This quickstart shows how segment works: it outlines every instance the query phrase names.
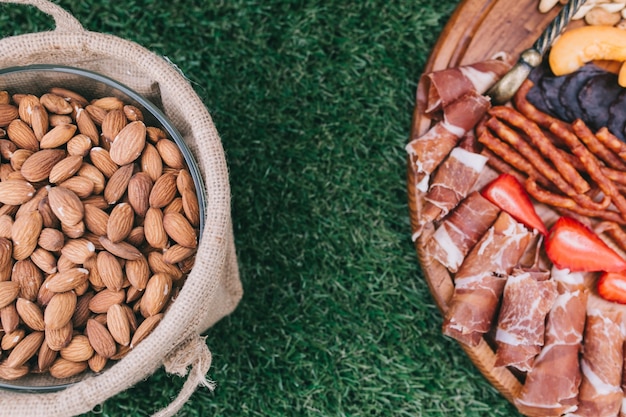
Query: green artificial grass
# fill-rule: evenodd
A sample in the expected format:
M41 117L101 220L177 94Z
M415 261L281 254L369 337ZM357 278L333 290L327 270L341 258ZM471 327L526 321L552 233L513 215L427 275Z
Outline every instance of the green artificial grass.
M234 0L226 2L134 0L119 2L59 0L88 29L133 40L171 60L186 74L210 111L223 140L231 175L233 218L240 268L245 294L237 310L208 331L207 343L214 356L209 378L218 384L213 393L201 387L183 408L183 416L511 416L519 414L479 373L456 343L441 335L442 319L425 284L410 237L405 180L405 153L417 80L437 37L459 1L453 0L338 1ZM168 403L179 391L185 379L160 372L107 401L87 416L147 416ZM0 37L53 28L52 20L30 8L0 5Z

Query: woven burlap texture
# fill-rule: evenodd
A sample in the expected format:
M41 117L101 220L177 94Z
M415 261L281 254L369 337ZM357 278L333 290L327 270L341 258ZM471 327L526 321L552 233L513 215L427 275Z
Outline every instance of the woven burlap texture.
M199 385L213 386L206 378L211 362L211 355L203 337L198 336L220 319L232 312L240 301L242 295L232 230L230 207L230 191L227 167L221 141L210 115L186 78L168 61L137 44L111 35L87 31L72 15L53 3L43 0L0 0L0 2L32 5L53 17L55 30L10 37L0 40L0 67L22 66L34 64L51 64L73 66L97 72L117 80L157 103L180 132L197 161L205 183L206 199L206 218L195 265L176 301L168 311L158 328L123 359L101 374L86 379L63 390L50 393L31 393L0 390L0 416L71 416L87 412L113 396L149 376L161 366L168 372L189 377L179 395L171 405L156 415L163 416L174 415Z

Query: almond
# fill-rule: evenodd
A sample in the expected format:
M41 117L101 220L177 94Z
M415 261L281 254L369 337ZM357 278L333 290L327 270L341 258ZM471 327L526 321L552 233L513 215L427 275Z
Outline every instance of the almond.
M43 281L43 274L31 259L26 259L15 262L12 269L12 281L19 285L19 297L32 301L36 301Z
M10 216L6 214L2 215L0 215L0 237L6 238L10 238L11 236L11 230L13 223L13 218ZM1 261L0 264L2 263Z
M75 264L85 264L88 258L95 256L95 246L89 240L82 238L77 239L69 239L65 244L61 250L61 253L68 259Z
M92 104L90 104L85 107L85 109L89 115L96 125L100 125L101 126L108 112L108 111L100 107L96 106Z
M150 268L147 259L143 256L135 260L127 260L125 264L125 268L126 276L133 287L139 290L144 290L150 277Z
M129 182L132 176L134 167L132 163L122 166L109 178L104 190L104 196L106 201L110 204L114 204L120 200L122 196L126 193Z
M34 95L30 94L25 94L18 98L17 94L13 96L14 103L15 101L18 105L18 110L19 118L29 124L31 123L31 117L35 106L41 105L38 97Z
M156 142L156 148L160 155L164 163L168 166L175 169L182 169L185 165L185 161L181 151L179 147L172 140L166 139L161 139Z
M162 313L159 313L146 318L138 327L133 336L131 342L130 347L133 348L135 347L149 335L158 325L162 319L163 315Z
M154 248L159 249L164 249L168 243L168 236L163 223L163 216L162 211L158 208L150 207L146 213L144 221L144 233L146 241Z
M86 324L87 320L91 317L91 312L89 308L89 304L95 295L95 291L86 291L85 293L77 298L77 304L76 309L72 317L72 321L74 328L83 328Z
M97 168L93 165L87 163L83 163L81 167L77 173L78 176L90 179L94 185L93 190L93 194L100 194L104 189L106 184L106 180L104 174Z
M17 149L11 156L10 161L11 167L16 171L20 171L23 164L27 158L31 156L34 152L30 150L24 149Z
M15 217L18 217L24 213L38 210L41 202L43 198L47 197L47 189L44 187L38 189L32 199L21 205L15 214Z
M195 248L186 247L179 244L175 244L168 248L163 254L163 261L169 264L176 264L183 261L188 258L192 256L197 252Z
M133 227L135 213L131 205L124 203L119 203L111 211L107 225L107 236L112 242L116 243L126 239Z
M144 121L144 118L142 112L138 107L131 105L125 105L123 108L123 112L126 118L130 121Z
M144 148L146 141L146 127L144 123L140 121L134 121L126 125L117 135L114 139L111 145L110 152L111 159L118 165L125 165L134 162L141 154Z
M75 289L79 287L83 284L88 281L89 270L83 268L74 268L55 274L51 279L46 281L46 287L51 291L57 293L64 293Z
M109 97L104 97L96 99L91 102L91 105L102 108L107 111L122 110L124 106L124 104L122 100L116 97L112 96L107 96Z
M49 116L47 111L43 106L38 104L33 107L33 112L31 118L30 125L37 140L40 141L43 137L48 131L49 127Z
M100 373L105 367L107 363L108 359L96 353L88 360L88 365L92 372L96 373Z
M44 339L44 333L41 331L35 331L25 336L13 349L6 360L4 364L14 369L23 365L38 352Z
M151 126L147 128L147 135L150 142L154 144L158 142L159 140L167 138L167 134L161 129L157 127Z
M57 330L62 328L70 322L76 308L77 298L76 294L72 291L64 292L55 293L50 300L44 311L44 320L46 329Z
M84 208L83 204L75 193L68 189L63 187L58 186L56 187L51 187L48 192L48 197L51 209L60 221L69 226L75 225L83 219L84 213Z
M0 104L0 127L6 127L14 120L18 117L18 110L15 106L8 104Z
M116 354L117 349L115 341L105 326L94 319L88 319L85 332L92 346L97 353L105 358L109 358Z
M39 182L48 178L54 165L65 157L65 151L60 149L46 149L36 152L24 161L20 171L23 177L27 180L33 182Z
M153 181L147 173L143 172L136 172L131 178L128 185L128 196L129 202L136 213L141 216L145 216L149 206L149 197L153 185Z
M88 112L81 108L79 108L76 113L76 123L79 133L83 134L90 138L94 146L97 146L99 143L99 133L97 128L91 117Z
M169 264L164 261L164 256L162 252L153 251L148 254L148 261L150 268L153 273L164 273L169 275L175 280L181 279L183 275L181 270L176 266L178 265Z
M93 348L90 343L88 337L84 335L78 334L73 337L67 346L63 347L59 352L61 357L69 361L74 362L81 362L89 360L93 356L94 352Z
M5 333L0 342L0 348L5 351L12 349L21 341L22 341L26 334L24 329L19 329L12 332Z
M40 149L50 149L57 148L67 143L73 138L75 133L77 129L76 125L70 124L63 124L53 128L46 133L41 139L40 144Z
M16 179L12 180L0 181L0 203L7 205L14 205L16 206L25 203L31 199L32 199L35 194L35 189L32 184L23 180Z
M101 147L93 147L89 153L91 161L94 166L99 169L106 178L109 178L118 170L119 166L111 159L109 152L105 149Z
M58 95L50 93L45 93L40 98L40 102L50 113L59 114L64 114L66 115L72 113L73 109L71 105L62 97Z
M154 315L160 313L168 300L172 290L172 278L168 275L164 273L156 273L149 279L141 299L140 308L141 314L145 317L149 317Z
M144 228L143 226L137 226L132 229L127 238L126 241L130 244L136 247L138 247L142 246L145 241L145 237Z
M55 164L52 169L49 176L49 181L54 184L62 182L68 179L74 175L78 171L81 166L83 162L83 157L75 155L70 155Z
M6 160L10 160L11 157L13 153L17 150L17 146L14 143L7 139L0 139L0 155Z
M110 142L110 143L114 141L116 137L120 132L128 123L126 116L123 110L119 109L115 109L108 112L104 118L102 124L101 128L102 132L102 136L104 140Z
M28 149L35 152L39 150L39 142L32 129L28 124L20 119L16 119L11 122L7 128L7 134L10 140L16 144L18 148Z
M99 208L92 204L85 204L85 212L84 219L86 227L88 230L97 235L107 235L107 227L109 219L109 215L103 210Z
M175 197L168 205L163 208L163 213L164 215L171 212L176 213L184 214L183 206L181 197Z
M65 223L61 223L61 230L67 237L77 239L75 238L80 238L84 236L86 230L85 225L83 221L80 221L74 225L68 225Z
M49 200L47 195L40 199L38 204L37 209L42 216L43 226L47 228L59 228L60 222L58 218L52 210ZM21 207L20 209L24 208L28 204L39 198L36 194L35 198ZM47 190L47 188L43 188L39 190Z
M67 143L66 148L69 155L79 155L84 157L88 155L93 145L90 138L82 134L78 134L70 139Z
M161 177L156 180L152 188L149 198L149 203L151 207L162 208L169 204L174 198L177 192L176 181L176 174L172 172L166 172Z
M0 284L0 308L4 307L15 301L19 293L19 284L15 282L11 281L2 281Z
M84 177L78 176L74 176L58 184L59 185L72 191L81 199L89 197L93 192L95 187L94 183L91 179Z
M3 236L0 240L0 281L7 281L11 279L12 268L13 264L13 260L12 256L13 250L13 243L8 239Z
M85 371L88 365L86 361L80 362L74 362L61 357L56 359L49 369L49 374L55 378L62 379L69 378L73 376L77 375Z
M71 90L65 88L59 87L52 87L49 91L49 93L54 94L60 96L71 104L71 103L75 103L81 107L85 107L89 104L88 100L81 95Z
M97 267L101 278L106 287L114 291L120 291L124 282L124 277L121 265L115 256L107 251L100 251L97 256Z
M73 326L70 320L67 324L58 329L53 329L46 327L44 331L45 333L45 341L50 349L54 351L58 351L69 344L72 338L73 330Z
M64 124L69 124L73 123L73 119L70 116L66 115L50 114L48 118L49 120L49 126L54 127Z
M197 236L196 232L184 215L176 212L173 212L163 215L163 226L169 237L180 245L190 248L195 248L197 245Z
M6 306L0 309L0 321L4 332L12 332L16 330L20 322L20 318L15 306L15 303L11 303Z
M18 298L16 301L16 308L19 316L26 326L35 331L42 331L45 329L45 325L43 313L40 307L35 303L27 299L23 298Z
M143 151L141 158L141 170L150 176L153 182L160 178L163 173L163 162L159 153L155 147L151 144L147 143Z
M52 228L44 228L41 232L39 237L38 244L41 247L51 252L55 252L59 251L63 248L64 244L64 238L63 233L59 230Z
M37 354L37 366L34 371L40 373L48 371L50 367L57 357L57 351L50 349L47 342L45 338Z
M43 226L43 222L41 214L37 211L32 211L22 215L15 220L12 228L13 256L16 260L22 260L28 258L36 248L38 239Z
M115 291L110 289L105 289L98 292L93 296L89 302L88 307L92 312L97 314L106 313L110 307L115 304L119 304L124 302L125 296L125 292L122 290Z
M122 346L128 346L130 343L131 329L128 317L122 305L118 304L113 304L107 311L107 327L112 336L117 343Z
M30 257L31 261L40 269L47 274L51 274L57 272L57 259L51 252L44 249L38 246L32 253Z
M8 381L20 379L29 373L29 367L25 365L18 367L13 368L6 365L3 362L0 366L0 379L6 380Z

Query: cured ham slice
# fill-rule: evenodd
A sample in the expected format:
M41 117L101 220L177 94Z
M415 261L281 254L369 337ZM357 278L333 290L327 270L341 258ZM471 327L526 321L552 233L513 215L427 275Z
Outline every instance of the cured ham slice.
M480 341L483 335L491 329L507 277L512 271L524 253L534 234L529 231L505 212L501 212L493 225L473 248L465 259L454 279L455 287L443 325L443 333L469 346L476 346Z
M613 417L619 414L623 396L621 385L623 358L623 345L624 339L621 327L621 313L616 311L604 311L600 309L588 310L584 336L583 354L580 364L582 376L578 400L579 404L577 410L570 416L583 417L591 416L598 417Z
M531 370L534 359L540 352L544 343L545 323L545 318L558 294L556 281L551 280L549 271L516 270L507 280L504 290L495 338L497 346L495 366L511 366L523 372Z
M426 203L421 219L424 223L441 219L451 210L459 204L467 195L475 184L480 174L483 170L489 158L479 154L471 152L459 147L455 147L450 154L437 170L432 181L428 192L425 197Z
M417 190L424 193L428 191L430 176L456 146L464 135L477 124L480 119L484 116L490 105L489 99L475 92L470 92L456 100L445 108L443 119L430 128L425 134L410 141L406 148L416 171L416 184Z
M514 402L522 413L532 415L556 416L575 411L577 407L579 387L582 378L579 363L579 356L585 323L587 299L587 292L584 285L584 277L582 273L570 273L570 271L553 268L551 272L553 280L557 282L558 294L547 317L544 347L535 359L532 369L528 373L524 384L518 398Z
M445 107L460 97L472 91L483 94L500 78L511 68L511 62L504 56L503 59L492 59L477 63L433 72L422 76L419 81L417 100L423 104L425 114L431 114Z
M479 193L475 191L470 194L442 223L434 233L426 248L429 254L452 272L456 272L471 249L495 221L500 211L497 207L486 199Z

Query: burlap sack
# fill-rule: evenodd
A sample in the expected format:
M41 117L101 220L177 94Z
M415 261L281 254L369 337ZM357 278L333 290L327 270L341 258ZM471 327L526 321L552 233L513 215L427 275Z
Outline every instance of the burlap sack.
M211 355L201 334L217 321L234 310L243 294L237 267L230 212L230 192L226 162L220 139L210 116L202 102L183 75L169 62L135 43L109 35L87 31L75 18L58 6L45 0L0 0L5 3L16 3L33 5L54 18L56 28L52 31L15 36L0 40L0 67L22 66L32 64L54 64L78 67L106 75L128 86L159 105L180 132L197 160L206 188L206 219L195 265L177 299L155 331L120 361L100 375L89 377L78 383L60 391L45 393L29 393L13 391L0 391L0 416L69 416L88 412L111 397L150 375L162 365L167 372L189 376L180 393L171 405L157 414L161 416L174 415L199 385L212 386L205 378L211 363Z

